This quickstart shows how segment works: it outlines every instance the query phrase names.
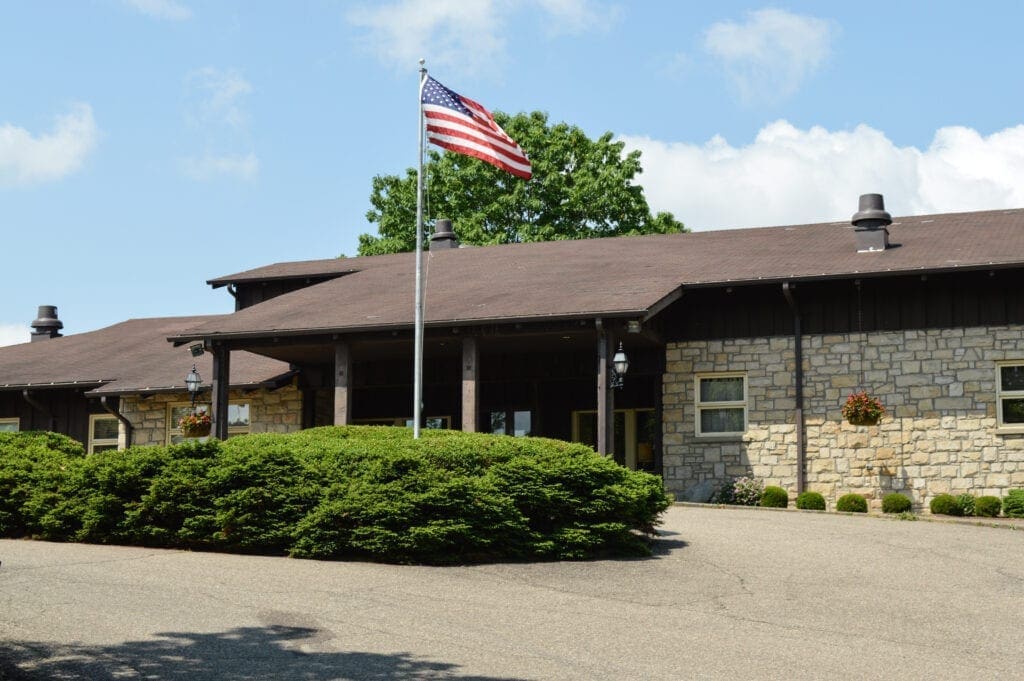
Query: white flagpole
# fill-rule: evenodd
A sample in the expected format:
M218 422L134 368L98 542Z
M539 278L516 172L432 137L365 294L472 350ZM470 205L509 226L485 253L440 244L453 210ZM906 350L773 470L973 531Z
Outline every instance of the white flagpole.
M414 440L420 437L422 414L423 335L424 331L423 308L422 244L423 240L423 169L424 131L422 93L427 74L422 57L419 61L420 67L420 78L418 104L418 157L415 273L414 357L413 434Z

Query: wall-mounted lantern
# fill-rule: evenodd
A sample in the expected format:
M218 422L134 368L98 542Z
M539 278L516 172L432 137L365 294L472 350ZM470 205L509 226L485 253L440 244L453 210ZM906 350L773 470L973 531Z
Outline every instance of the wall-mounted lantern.
M201 378L194 364L191 370L187 375L185 379L186 388L191 396L192 405L194 408L197 396L201 389Z
M614 355L612 361L612 365L613 371L611 379L611 388L622 388L624 384L624 376L627 372L629 367L629 361L624 351L622 343L620 342L618 349Z

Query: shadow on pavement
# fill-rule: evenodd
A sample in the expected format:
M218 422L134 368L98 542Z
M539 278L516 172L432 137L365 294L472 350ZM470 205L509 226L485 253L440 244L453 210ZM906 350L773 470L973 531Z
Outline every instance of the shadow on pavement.
M458 674L458 665L418 659L407 653L383 654L356 652L302 652L296 646L320 633L314 628L268 626L240 628L214 633L161 633L156 641L132 641L110 646L68 646L30 642L0 642L0 681L40 681L44 679L107 681L136 678L238 681L262 679L284 679L300 681L411 679L457 679L461 681L515 681L510 678Z

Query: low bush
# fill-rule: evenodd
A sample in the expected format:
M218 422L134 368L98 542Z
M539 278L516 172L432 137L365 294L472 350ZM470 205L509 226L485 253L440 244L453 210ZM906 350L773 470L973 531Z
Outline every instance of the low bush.
M806 491L798 495L796 502L796 508L806 510L826 510L826 502L824 498L820 493L812 491Z
M912 501L906 496L899 493L889 493L884 496L882 500L882 512L889 514L898 514L911 511L912 507Z
M842 496L836 501L836 510L839 512L845 512L866 513L868 509L867 502L864 496L854 493L850 493Z
M1010 490L1002 500L1003 512L1005 516L1013 518L1024 518L1024 489Z
M788 507L789 498L786 490L781 487L775 486L768 486L763 491L760 502L760 506L765 507L780 508L784 508Z
M764 491L763 482L757 479L748 477L739 477L741 478L725 480L712 497L711 503L734 505L753 506L759 505Z
M979 517L998 517L1000 513L1002 503L999 497L993 496L980 496L975 501L975 515Z
M327 427L286 435L266 434L168 447L138 447L83 456L80 448L48 435L22 435L17 447L8 447L11 437L0 438L0 532L4 536L32 535L49 539L223 550L320 558L358 558L395 562L449 563L517 559L574 559L605 555L639 555L650 552L641 534L651 533L669 502L658 477L628 470L584 446L552 440L431 431L414 441L408 429L373 427Z
M975 511L976 501L974 496L968 493L958 494L956 498L957 503L960 508L962 516L970 517L975 515Z
M930 510L932 514L936 514L954 516L961 516L963 512L961 507L957 500L957 498L949 494L939 494L930 501Z

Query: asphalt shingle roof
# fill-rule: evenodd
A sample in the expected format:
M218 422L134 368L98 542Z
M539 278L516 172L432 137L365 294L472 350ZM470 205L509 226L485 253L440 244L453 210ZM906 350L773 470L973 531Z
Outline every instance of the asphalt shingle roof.
M1024 265L1024 209L895 218L889 228L891 248L883 252L857 253L852 224L831 223L676 234L535 243L444 250L424 255L426 277L425 320L428 325L643 314L680 287L768 281L880 275L928 271ZM314 275L345 274L193 327L178 337L282 335L412 326L413 320L414 255L407 254L281 263L212 280L218 285Z

